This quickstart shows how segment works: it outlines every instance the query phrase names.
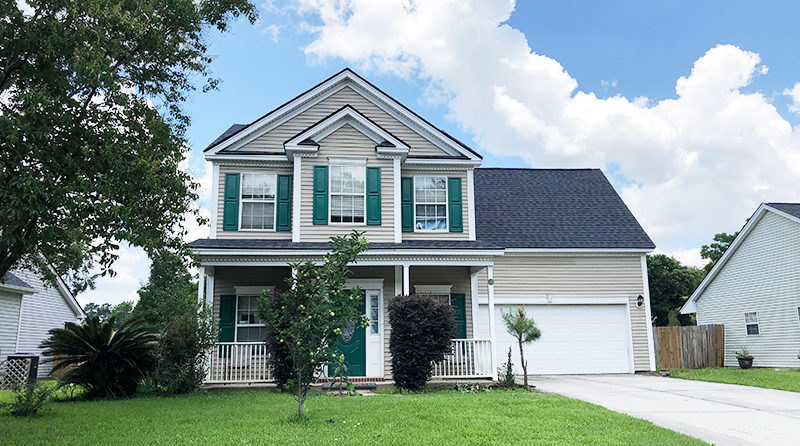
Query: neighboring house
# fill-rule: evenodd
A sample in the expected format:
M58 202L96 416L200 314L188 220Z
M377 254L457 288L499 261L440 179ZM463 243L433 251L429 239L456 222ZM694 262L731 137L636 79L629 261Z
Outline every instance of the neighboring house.
M200 296L212 305L220 326L220 348L215 350L207 383L257 382L270 379L263 365L263 324L255 317L257 298L262 291L286 286L284 279L292 274L289 262L317 260L330 249L328 237L360 230L371 243L369 250L359 258L348 286L360 286L365 292L364 313L372 320L369 328L347 331L340 342L348 342L348 362L353 376L373 381L392 380L386 300L398 294L422 293L449 300L456 309L458 338L456 352L435 370L436 378L494 377L513 341L503 326L500 313L522 304L543 331L542 339L526 347L532 373L626 373L655 370L645 255L655 247L599 169L480 169L481 155L434 126L348 69L344 70L250 124L232 126L205 150L205 158L213 164L214 208L210 238L197 240L190 244L201 260Z
M0 286L0 362L13 353L29 353L41 355L40 343L49 337L48 331L53 328L63 328L66 322L77 322L85 318L85 314L75 298L60 279L57 288L45 283L38 275L26 270L17 270L6 274L4 281ZM48 376L52 368L52 364L43 362L45 358L40 356L38 375L40 378Z
M714 324L725 324L725 366L737 366L735 352L746 348L755 358L753 365L757 367L800 367L798 356L800 352L800 203L764 203L759 207L724 254L701 283L681 310L682 314L696 313L697 325Z

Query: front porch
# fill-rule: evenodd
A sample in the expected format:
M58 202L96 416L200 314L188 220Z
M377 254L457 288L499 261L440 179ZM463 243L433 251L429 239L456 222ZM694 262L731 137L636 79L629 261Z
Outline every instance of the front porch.
M253 384L274 382L267 358L266 345L262 342L219 342L207 356L208 369L204 384ZM475 339L454 339L452 353L446 357L444 361L434 364L432 380L469 379L493 379L493 371L491 353L491 340ZM357 380L385 381L385 378L353 378Z
M350 368L360 371L350 378L355 381L392 382L391 353L389 347L391 329L386 304L392 296L404 294L430 294L438 298L449 299L456 312L458 338L452 340L453 346L452 353L443 361L434 365L432 380L496 379L495 356L492 339L478 336L478 274L491 267L492 258L473 259L438 259L430 257L424 260L409 259L408 263L387 265L385 261L365 261L351 267L352 274L348 286L359 286L365 294L365 312L371 323L364 333L364 355ZM204 383L211 385L272 383L273 378L268 365L266 347L262 341L265 328L254 316L254 298L263 290L286 289L285 279L291 275L291 269L285 265L256 266L204 263L201 274L206 273L205 290L199 290L208 305L213 305L215 318L220 322L220 341L208 354L208 370ZM467 264L453 265L454 260L460 260ZM492 321L481 321L481 325L493 325Z

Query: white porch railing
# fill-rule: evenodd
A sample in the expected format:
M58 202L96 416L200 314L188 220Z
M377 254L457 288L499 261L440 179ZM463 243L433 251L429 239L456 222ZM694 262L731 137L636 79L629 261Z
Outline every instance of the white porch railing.
M448 356L441 362L434 364L433 379L463 378L492 378L491 349L491 340L485 339L452 339L453 347L452 354Z
M271 369L267 361L268 357L265 342L221 342L214 345L208 355L208 370L206 376L205 383L255 383L272 381Z

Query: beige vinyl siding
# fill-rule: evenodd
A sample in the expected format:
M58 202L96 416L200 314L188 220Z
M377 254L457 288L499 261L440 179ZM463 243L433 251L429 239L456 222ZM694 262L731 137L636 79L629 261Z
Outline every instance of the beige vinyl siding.
M470 339L474 338L473 334L472 313L472 300L470 282L470 267L462 267L412 266L409 273L410 291L414 292L414 286L425 285L452 285L451 293L465 293L466 323L467 338Z
M317 158L303 158L301 165L301 219L300 242L326 242L332 236L346 235L354 229L365 232L365 237L372 242L394 242L394 223L393 160L378 159L374 148L375 143L350 125L345 125L321 141ZM367 166L381 167L381 225L337 224L313 225L313 168L317 165L330 166L328 157L358 157L367 158Z
M364 97L349 87L345 87L307 110L259 137L239 149L246 151L284 152L284 143L344 106L349 105L410 146L410 155L438 156L447 156L448 154L414 131L382 110Z
M462 180L462 212L463 232L450 232L446 231L438 232L402 232L403 241L420 240L469 240L469 216L467 176L466 171L429 171L407 170L401 170L401 177L428 176L460 177Z
M236 295L235 286L274 286L278 289L287 289L286 278L291 276L291 269L289 266L281 267L273 266L275 267L215 267L214 278L214 307L213 312L215 320L219 320L219 312L220 296L225 295Z
M21 302L21 295L4 291L0 291L0 361L5 360L8 355L16 352L16 344Z
M225 181L226 173L240 173L245 172L254 173L293 174L293 169L244 167L238 166L220 166L219 170L217 206L217 238L222 239L259 239L282 240L292 240L292 235L291 231L260 231L256 230L236 231L223 231Z
M737 366L735 352L745 346L755 358L754 367L799 367L800 363L797 357L800 346L800 320L797 315L800 304L800 224L772 212L767 211L727 261L696 302L698 324L725 324L725 366ZM744 318L745 312L757 312L760 335L747 335Z
M77 322L77 316L65 298L57 288L47 285L35 274L27 271L15 271L14 274L34 288L35 293L23 296L21 311L22 324L20 328L18 351L41 355L42 350L38 346L49 337L48 330L55 328L63 328L66 322ZM53 365L44 361L45 357L40 357L38 376L43 377L49 375Z
M636 306L637 297L644 294L640 256L536 256L524 257L508 254L495 259L494 272L494 291L496 297L559 295L568 296L628 296L630 301L631 325L635 370L649 370L649 355L647 335L648 324L645 308ZM478 291L481 296L488 296L487 276L485 271L481 271L478 276Z

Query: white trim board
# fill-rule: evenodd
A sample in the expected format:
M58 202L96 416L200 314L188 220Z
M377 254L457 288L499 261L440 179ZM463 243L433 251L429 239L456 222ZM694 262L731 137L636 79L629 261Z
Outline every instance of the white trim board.
M530 296L508 296L496 295L494 298L495 305L590 305L629 304L629 296L578 296L556 295ZM488 304L488 297L484 296L477 296L479 304L484 305Z
M408 110L401 104L372 85L349 69L345 69L254 122L206 152L206 157L215 155L221 151L233 151L239 148L296 116L346 87L351 88L395 119L399 121L439 148L452 156L464 156L469 161L480 161L481 157L462 146L459 142ZM459 160L448 160L457 164Z

